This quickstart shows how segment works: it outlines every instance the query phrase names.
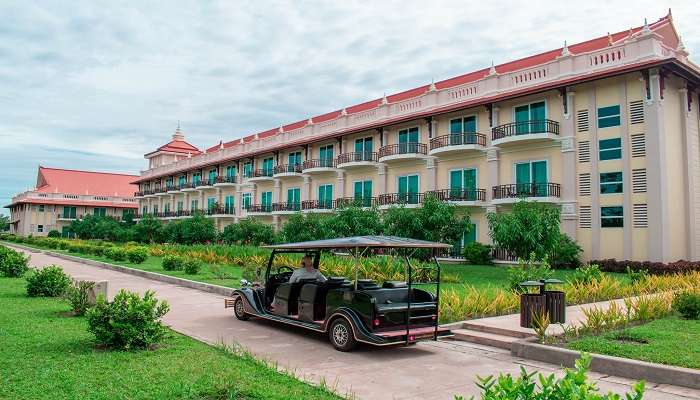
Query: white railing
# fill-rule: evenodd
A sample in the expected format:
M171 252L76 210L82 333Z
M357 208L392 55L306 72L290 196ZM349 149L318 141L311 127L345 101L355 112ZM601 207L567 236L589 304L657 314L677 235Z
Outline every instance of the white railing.
M64 194L62 193L44 193L29 191L17 195L12 198L13 203L20 201L33 199L50 200L64 200L68 199L71 200L110 203L122 203L129 204L136 203L136 199L129 197L111 196L89 195Z
M345 132L354 129L359 129L372 124L379 124L383 121L398 116L403 116L421 112L482 97L505 93L536 85L540 85L574 75L580 75L656 58L679 57L675 50L664 47L656 35L648 35L638 35L619 44L592 52L559 56L550 62L538 66L502 74L493 74L485 73L483 78L457 86L433 91L428 90L422 95L392 104L381 104L374 109L339 116L334 119L318 124L310 125L264 139L236 145L230 148L182 160L172 164L151 169L141 173L142 179L170 174L179 171L196 168L209 164L246 157L278 147L292 139L296 142Z

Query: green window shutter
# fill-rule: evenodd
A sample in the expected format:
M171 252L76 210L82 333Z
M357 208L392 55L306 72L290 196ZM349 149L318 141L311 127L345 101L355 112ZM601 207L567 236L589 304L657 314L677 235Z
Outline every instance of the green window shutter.
M621 151L621 138L613 138L609 139L599 140L599 160L604 161L604 160L621 159L622 154Z
M400 144L404 144L408 142L409 140L408 135L408 131L406 130L400 130L398 134L398 143Z
M476 225L472 223L469 227L469 231L465 233L464 238L464 244L472 243L477 241L477 238Z
M530 124L530 133L544 133L546 130L545 118L546 110L544 102L538 102L530 105L530 119L533 121L537 121Z
M77 218L77 208L75 207L71 207L70 210L70 218L74 218L73 219Z
M463 129L462 124L462 119L453 119L451 120L450 121L450 134L458 134L463 132L462 129Z
M620 105L614 105L610 106L598 108L598 128L603 128L615 126L620 126Z
M356 139L355 141L354 150L355 152L360 153L364 151L364 140L362 139Z
M450 189L456 193L460 192L462 188L463 176L463 171L461 170L452 170L454 171L450 171Z
M363 194L365 201L366 202L371 201L372 195L372 180L368 180L363 182Z
M398 178L398 192L399 194L403 194L407 193L408 189L408 177L406 176L402 176Z
M418 203L419 182L418 175L412 175L408 177L408 196L409 194L408 202L412 204Z
M419 142L419 129L416 127L409 129L409 142L414 143L415 143Z
M516 163L516 184L529 184L531 181L530 172L531 166L530 168L530 163Z
M472 201L476 200L476 194L477 182L476 169L467 169L463 171L464 178L464 182L463 189L466 191L465 196L466 199Z
M184 205L182 201L178 201L177 204L177 211L182 211L184 207Z
M516 134L525 134L529 133L529 126L527 122L529 121L530 117L529 105L524 105L522 106L515 107L515 122L517 123L516 128Z
M472 116L464 118L463 125L463 132L466 133L475 133L476 131L476 118L475 116Z
M373 138L371 137L369 137L364 139L364 151L368 153L374 152L373 151Z
M532 163L532 176L533 174L532 181L534 183L547 183L547 161L537 161Z
M363 196L363 182L359 181L354 183L354 198L357 199L361 199Z
M622 172L612 172L608 173L600 173L600 193L604 194L623 193L623 187Z

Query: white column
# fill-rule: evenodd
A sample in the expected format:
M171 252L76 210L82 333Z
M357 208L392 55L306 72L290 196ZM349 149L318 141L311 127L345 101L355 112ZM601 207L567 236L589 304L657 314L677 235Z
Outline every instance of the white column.
M274 203L278 203L282 201L281 190L281 183L279 179L274 179L273 182L273 188L272 197L273 195L272 202Z
M491 147L487 149L486 159L487 157L488 179L488 184L486 190L486 198L487 202L493 200L493 188L499 185L499 149L496 147Z
M576 241L577 226L576 193L576 168L575 149L574 120L572 116L574 104L574 91L569 91L565 93L567 107L564 115L564 119L561 123L561 129L560 133L561 139L562 165L562 182L559 182L561 186L561 225L562 231Z
M428 157L426 160L426 182L424 186L426 191L433 191L437 189L436 185L437 179L437 165L438 161L437 161L436 157Z
M387 181L386 170L386 166L383 164L379 164L378 167L377 172L378 176L377 187L377 195L386 194L387 188L387 184L386 186Z
M345 196L345 171L341 170L337 172L337 183L336 198L344 198Z
M310 176L304 174L303 179L303 187L300 194L301 200L302 202L305 201L311 200L311 195L310 197L311 189L311 180Z

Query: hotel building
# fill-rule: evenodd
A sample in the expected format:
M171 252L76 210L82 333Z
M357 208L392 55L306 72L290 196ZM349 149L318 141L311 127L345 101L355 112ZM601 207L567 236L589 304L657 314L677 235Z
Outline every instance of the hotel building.
M37 181L34 189L16 195L6 207L10 209L10 233L21 235L47 236L51 230L58 230L65 238L72 235L69 229L71 222L88 214L112 217L119 220L125 217L127 213L135 214L138 204L132 194L139 188L131 183L139 176L107 173L50 168L39 166Z
M521 198L548 203L561 208L562 230L582 245L584 259L608 258L663 261L700 258L700 161L698 95L700 68L691 62L669 14L656 22L462 75L299 121L201 150L187 144L178 129L171 142L146 156L150 165L138 178L139 213L152 213L163 219L180 218L200 209L214 219L219 230L244 218L254 217L279 227L292 212L329 213L350 201L384 208L397 204L418 208L428 192L470 214L475 228L466 240L490 241L486 213L506 211Z

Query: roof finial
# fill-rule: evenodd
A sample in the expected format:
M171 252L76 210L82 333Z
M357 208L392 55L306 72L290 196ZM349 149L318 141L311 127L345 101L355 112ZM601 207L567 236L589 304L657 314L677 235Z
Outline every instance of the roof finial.
M225 149L224 148L223 140L220 140L219 149L221 150Z
M240 139L240 144L244 144L244 139L242 136Z
M187 154L187 158L191 158L192 156L191 152L188 151Z
M308 118L307 123L307 125L313 125L314 123L312 118Z
M611 34L609 33L611 32L607 32L608 40L608 46L612 46L613 44L613 38Z
M633 34L633 29L631 26L629 29L628 38L632 38Z
M571 55L571 54L568 47L567 41L565 39L564 44L564 45L562 49L561 54L562 57Z
M429 92L432 92L437 90L436 87L434 80L434 77L431 81L431 83L428 89Z
M172 136L172 140L175 141L184 141L184 136L181 131L180 124L180 120L178 120L177 127L175 132Z
M671 8L669 6L667 17L671 22L673 19Z
M489 71L489 75L495 75L497 74L497 70L496 72L494 61L492 59L491 65Z
M644 21L644 25L642 31L644 34L648 34L651 33L651 30L648 23L647 18L645 18Z
M345 107L343 107L340 113L341 116L345 116L347 115L347 111Z
M381 104L385 105L388 104L388 100L386 94L386 92L384 92L382 100L381 99Z

